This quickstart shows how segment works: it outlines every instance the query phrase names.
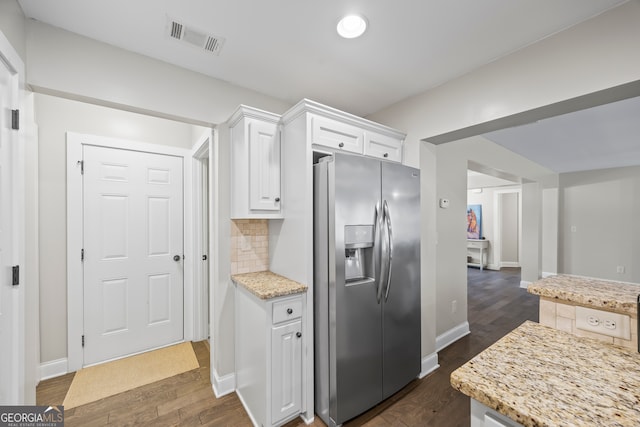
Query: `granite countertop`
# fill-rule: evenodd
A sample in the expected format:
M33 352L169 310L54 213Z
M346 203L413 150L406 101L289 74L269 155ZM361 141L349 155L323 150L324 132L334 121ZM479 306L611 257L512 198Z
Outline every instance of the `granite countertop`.
M637 299L640 292L640 285L630 283L611 281L568 275L559 275L545 278L530 284L527 289L529 293L552 299L567 301L580 305L604 309L615 312L637 316Z
M307 286L269 271L256 272L233 275L231 277L234 282L242 286L260 299L269 299L293 294L306 292Z
M568 333L527 321L451 374L451 385L464 394L526 426L638 426L640 422L640 353L587 338L577 337Z

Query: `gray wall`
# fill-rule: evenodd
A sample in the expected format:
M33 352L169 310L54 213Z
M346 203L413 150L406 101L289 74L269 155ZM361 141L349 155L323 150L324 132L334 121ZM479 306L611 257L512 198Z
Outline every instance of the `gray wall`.
M423 139L464 129L477 133L510 125L514 116L520 119L538 118L540 114L557 114L558 103L640 80L640 57L637 53L637 42L640 38L640 2L632 1L437 87L398 103L367 117L407 132L408 157L415 167L419 156L411 154L426 149ZM447 213L437 213L435 225L437 240L424 244L434 246L438 261L435 283L422 284L433 289L423 289L423 293L435 292L436 313L428 313L440 334L466 321L466 307L459 306L458 314L451 315L451 299L466 301L466 282L464 259L466 240L458 233L465 218L461 211L466 192L465 177L467 159L521 176L528 174L518 169L519 162L503 162L491 156L499 149L496 145L480 139L474 142L450 143L435 147L438 181L426 184L433 186L434 198L425 202L435 206L439 197L447 197L453 202ZM553 208L543 209L542 201L554 198L542 196L557 187L557 174L549 173L547 177L538 176L532 180L536 183L523 186L522 200L523 230L523 251L521 255L523 280L535 280L541 272L542 247L557 245L551 234L543 241L540 232L543 222L553 228L554 217L541 219L543 214L553 212ZM422 170L431 166L421 161ZM423 349L432 345L423 343Z
M39 228L40 290L41 300L48 302L40 306L41 361L45 362L65 358L67 354L67 310L66 203L66 132L70 131L156 144L189 148L193 145L192 134L193 125L128 112L42 94L35 94L35 112L39 130L39 184Z
M41 233L40 255L43 300L53 298L57 306L41 305L42 363L66 357L66 261L64 257L65 231L64 160L64 131L72 131L97 134L189 148L194 141L193 127L170 119L191 123L210 125L226 121L240 103L275 112L284 112L290 105L274 98L162 62L129 52L34 21L27 21L27 68L28 82L38 92L36 110L40 133L40 166ZM228 148L217 146L213 155L216 170L209 172L218 179L213 183L219 191L220 233L217 237L220 250L216 255L219 268L211 284L216 305L216 318L212 319L213 328L214 366L220 376L233 373L233 302L228 273L229 252L228 217Z
M500 195L501 201L501 212L500 216L501 220L501 230L500 234L501 238L501 262L519 263L519 206L518 193L506 193Z
M559 262L561 272L571 274L640 283L640 230L638 223L640 208L640 166L560 174L560 217ZM617 266L624 266L624 273L617 273Z

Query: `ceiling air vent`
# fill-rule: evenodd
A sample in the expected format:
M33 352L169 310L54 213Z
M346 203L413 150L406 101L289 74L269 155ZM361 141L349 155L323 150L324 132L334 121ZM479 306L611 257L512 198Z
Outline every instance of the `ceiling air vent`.
M224 38L211 35L183 24L170 18L168 28L170 37L208 52L218 55L223 47L225 40Z

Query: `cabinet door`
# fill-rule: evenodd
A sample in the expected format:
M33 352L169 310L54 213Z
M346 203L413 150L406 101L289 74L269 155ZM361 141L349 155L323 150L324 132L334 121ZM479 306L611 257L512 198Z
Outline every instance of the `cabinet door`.
M357 127L322 117L316 116L312 116L312 143L340 150L361 154L363 153L363 131Z
M249 136L249 210L263 210L278 211L280 207L280 139L276 124L256 121L250 121L248 130Z
M272 424L285 418L300 412L301 408L302 386L302 354L301 321L296 321L272 329L272 377L271 386Z
M364 154L368 156L399 162L402 162L402 141L388 136L369 131L365 132Z

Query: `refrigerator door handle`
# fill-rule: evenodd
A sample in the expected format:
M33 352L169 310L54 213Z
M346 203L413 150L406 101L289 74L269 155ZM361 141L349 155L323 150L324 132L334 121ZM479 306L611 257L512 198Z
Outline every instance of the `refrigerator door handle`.
M385 302L388 298L390 289L391 272L392 270L393 248L393 241L391 221L388 205L386 199L383 203L383 217L386 224L386 228L388 243L388 252L386 273L386 281Z
M375 207L374 226L374 264L375 268L374 270L376 286L376 295L378 304L381 304L382 292L382 268L381 237L380 238L383 224L383 218L379 202L377 202Z

